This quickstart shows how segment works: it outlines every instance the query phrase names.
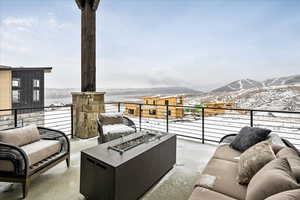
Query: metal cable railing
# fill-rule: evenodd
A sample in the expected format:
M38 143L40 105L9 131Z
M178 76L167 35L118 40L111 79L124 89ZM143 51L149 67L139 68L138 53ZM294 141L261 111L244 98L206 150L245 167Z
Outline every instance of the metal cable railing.
M111 103L105 103L105 108L106 112L120 112L131 119L135 123L139 130L143 129L147 129L173 133L183 137L187 137L200 140L202 143L209 142L218 142L224 135L236 133L244 126L261 127L271 129L273 133L277 134L284 138L289 140L300 149L300 112L250 109L220 108L190 106L168 105L158 105L121 102ZM62 131L71 136L73 135L73 109L71 104L66 106L60 106L37 108L32 108L12 109L0 110L0 130L28 125L34 123L40 126L57 129Z

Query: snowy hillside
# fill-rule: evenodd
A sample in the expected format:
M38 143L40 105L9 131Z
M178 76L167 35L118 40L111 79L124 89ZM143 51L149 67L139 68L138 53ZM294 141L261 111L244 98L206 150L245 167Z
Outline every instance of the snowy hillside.
M212 92L200 95L201 96L191 96L186 99L186 103L192 105L202 103L215 101L218 102L235 102L238 108L264 109L273 110L299 111L300 111L300 85L290 85L288 86L284 85L281 86L274 86L258 88L246 89L236 91L220 93L221 92Z
M216 89L211 92L229 92L242 90L244 89L259 88L263 86L263 84L257 81L256 81L249 79L244 79L236 81L229 83L229 84L222 87Z

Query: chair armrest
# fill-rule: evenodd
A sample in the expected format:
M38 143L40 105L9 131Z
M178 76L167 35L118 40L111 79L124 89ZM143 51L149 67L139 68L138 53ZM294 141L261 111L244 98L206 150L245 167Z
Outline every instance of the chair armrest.
M99 119L96 120L97 125L97 129L99 134L98 142L101 143L105 143L104 135L103 130L103 125Z
M238 134L230 134L226 135L220 139L219 144L223 142L225 140L230 138L228 137L232 137L232 138L236 136Z
M135 132L137 132L136 126L134 122L130 119L127 117L123 116L123 123L128 126L134 128Z
M15 172L14 172L16 176L26 176L26 178L29 174L29 160L27 155L20 147L6 143L0 142L0 160L8 160L12 162L15 168ZM6 172L0 172L1 173L8 173Z
M70 152L70 141L66 134L61 131L48 128L40 127L38 127L39 132L41 136L41 139L50 140L58 140L62 142L65 148L66 153L67 152Z

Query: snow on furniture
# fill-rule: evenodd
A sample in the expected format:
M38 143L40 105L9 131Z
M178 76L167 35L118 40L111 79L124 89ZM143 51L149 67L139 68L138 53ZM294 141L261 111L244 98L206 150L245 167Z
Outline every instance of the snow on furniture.
M104 143L113 140L136 132L136 127L133 121L119 113L100 113L97 120L97 124L99 135L98 142L100 143Z

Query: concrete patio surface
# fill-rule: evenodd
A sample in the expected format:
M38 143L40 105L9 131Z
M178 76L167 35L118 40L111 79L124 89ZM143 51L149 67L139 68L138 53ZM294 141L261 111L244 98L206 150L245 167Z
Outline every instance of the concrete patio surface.
M177 145L177 162L173 169L141 198L143 200L187 200L192 191L193 185L213 153L217 146L206 144L202 144L197 141L189 140L178 138ZM97 138L86 140L71 140L71 167L68 169L65 162L61 163L33 181L31 183L27 200L82 200L86 199L79 193L80 169L80 151L87 148L97 145ZM22 195L21 184L16 184L0 183L0 200L12 200L21 199Z

